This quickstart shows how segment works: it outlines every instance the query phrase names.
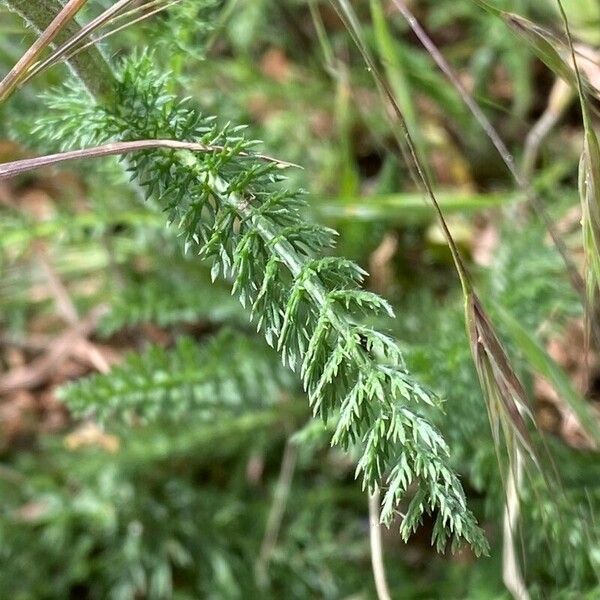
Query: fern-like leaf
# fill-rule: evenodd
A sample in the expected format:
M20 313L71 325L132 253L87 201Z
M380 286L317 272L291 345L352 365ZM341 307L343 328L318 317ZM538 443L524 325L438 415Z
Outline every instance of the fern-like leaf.
M360 319L381 312L392 314L384 300L359 288L362 271L344 259L321 259L323 248L334 246L333 231L305 224L302 213L304 202L302 194L286 190L279 166L247 156L256 144L241 137L239 128L219 128L187 102L181 102L168 92L165 79L153 70L151 56L140 59L125 62L112 103L92 109L82 94L52 100L53 108L67 107L71 126L62 124L62 132L73 144L149 138L192 140L223 149L199 156L188 151L144 151L130 158L127 166L155 205L166 211L169 221L179 227L186 246L212 262L212 274L232 281L234 290L244 304L251 307L257 326L269 343L278 348L285 363L300 374L315 414L325 419L341 415L333 441L345 447L358 443L365 448L357 468L367 489L383 486L386 473L391 473L404 457L417 491L403 525L403 534L408 535L426 512L438 514L434 540L440 549L451 536L454 543L465 539L478 553L486 550L486 542L471 512L466 508L462 486L448 467L448 449L439 435L419 413L421 401L435 401L405 370L397 344L360 324ZM409 491L398 477L388 477L384 500L386 521L390 521L398 503ZM54 119L62 120L61 110Z
M199 345L190 338L180 338L174 348L168 350L156 345L140 354L133 353L107 374L100 374L81 379L62 388L59 395L77 418L92 415L103 422L115 417L129 421L182 420L192 414L196 418L213 420L217 414L239 414L250 409L265 408L280 400L286 390L293 389L294 383L290 373L279 364L275 353L257 351L255 343L247 335L224 329L207 343Z

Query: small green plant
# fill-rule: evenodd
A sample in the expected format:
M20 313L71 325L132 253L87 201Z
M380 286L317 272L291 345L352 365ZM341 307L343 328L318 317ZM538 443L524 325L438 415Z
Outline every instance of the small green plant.
M442 585L428 580L440 564L456 596L498 597L502 570L506 587L516 596L596 589L600 531L591 517L600 500L589 487L597 472L593 455L572 451L551 438L543 443L527 399L539 374L550 382L592 446L600 437L597 419L587 401L545 350L549 323L581 316L581 300L569 285L558 249L546 243L544 227L523 218L523 229L497 228L501 241L487 268L472 270L444 210L504 209L511 225L515 200L557 187L566 167L529 182L473 97L433 73L430 56L395 38L395 6L424 41L428 39L404 3L371 1L367 11L342 0L328 3L204 1L43 1L4 0L36 33L32 46L0 85L0 106L15 136L44 155L0 164L0 180L66 161L116 156L120 159L84 165L92 210L61 208L39 221L8 208L0 226L0 267L9 266L0 285L1 322L16 331L30 309L49 311L49 298L29 293L27 284L41 275L9 268L13 261L34 255L54 290L54 303L73 330L59 343L75 343L81 324L90 322L103 339L125 339L129 352L112 368L101 358L97 374L64 384L57 393L79 427L63 441L41 438L38 455L25 453L0 472L0 490L8 501L0 513L1 560L10 566L0 576L0 589L16 597L171 598L311 597L338 598L372 591L362 576L372 561L376 592L381 599L393 594L439 596ZM254 30L277 28L259 19L271 10L289 24L298 10L312 18L327 77L335 81L339 151L333 160L343 202L315 210L342 219L359 212L350 225L339 222L345 247L365 258L364 239L382 231L391 211L425 238L425 222L439 218L446 262L442 277L428 266L426 278L397 295L398 309L368 288L367 271L339 254L338 232L313 220L314 201L296 182L310 180L317 151L292 154L303 168L272 156L241 123L249 111L269 111L255 97L232 94L257 68L225 59L225 73L211 70L219 32L230 22L233 48L248 49ZM435 142L419 121L418 88L443 107L465 132L472 127L460 102L465 102L492 141L520 190L516 193L436 192L426 158ZM475 94L485 91L488 54L500 53L516 82L507 117L514 127L528 114L532 95L528 46L515 47L501 35L508 24L571 84L579 83L584 113L587 85L553 47L556 41L525 19L477 0L460 7L461 19L475 22L490 44L474 51ZM356 116L346 86L355 76L367 90L365 118L387 154L376 184L389 193L366 205L355 200L362 180L352 154ZM439 553L465 547L466 568L431 553L421 574L388 542L397 568L385 572L379 520L418 548L420 526ZM597 139L587 112L582 192L592 287L597 283L594 220ZM158 14L160 19L142 34L155 48L130 52L107 40L115 30ZM7 99L25 91L32 77L48 77L48 88L23 117ZM297 68L274 50L260 67L283 80ZM415 193L395 195L399 180L410 177L427 191L429 206ZM447 24L448 1L426 8L432 29ZM558 484L545 447L575 470ZM196 87L209 86L218 117L206 116L204 95L182 96ZM69 277L85 291L93 285L71 302L59 279ZM390 125L378 112L375 88L395 113ZM286 121L275 118L266 138L287 138ZM354 74L337 57L339 49L360 63ZM335 8L347 29L326 31ZM190 77L190 56L201 60L203 77ZM53 79L59 62L67 62L72 76ZM393 137L409 156L399 169ZM0 375L0 395L19 386ZM43 261L44 247L56 248L54 266ZM480 520L505 521L502 527L479 528ZM449 275L450 265L458 272L462 296ZM266 98L280 109L276 91L267 87ZM490 552L493 556L470 566L469 549L477 558ZM480 149L482 135L470 131L468 140ZM492 583L484 584L481 573L493 571ZM369 510L370 548L363 514ZM269 46L283 43L275 32ZM516 556L521 545L528 561Z
M354 262L323 254L334 245L335 231L305 221L301 213L305 203L300 192L288 190L280 173L281 164L251 156L254 144L240 135L240 127L220 127L187 102L179 100L169 90L169 75L155 71L151 53L128 59L118 70L111 92L98 94L83 76L83 85L72 84L47 99L48 114L37 126L37 131L61 147L76 148L142 140L172 140L203 145L209 151L197 153L186 149L163 152L140 151L130 156L127 168L146 194L147 200L166 213L168 222L180 227L186 251L195 252L212 263L211 276L226 278L269 344L278 349L284 363L300 375L314 414L326 421L335 419L333 442L347 449L356 445L363 448L357 467L365 489L384 488L382 520L389 525L395 517L398 504L413 485L418 486L400 527L405 540L416 529L425 513L435 514L434 542L441 551L450 538L454 548L465 539L478 554L486 551L487 544L468 507L459 479L448 465L448 446L419 410L420 405L433 405L437 401L407 371L395 340L360 321L378 313L392 315L391 306L377 295L359 288L365 274ZM95 94L96 102L90 103L88 92ZM38 14L30 15L35 24Z

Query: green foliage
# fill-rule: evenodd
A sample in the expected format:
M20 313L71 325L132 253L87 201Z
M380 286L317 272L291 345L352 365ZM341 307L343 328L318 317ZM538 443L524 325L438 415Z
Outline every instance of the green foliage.
M207 343L199 347L191 338L179 337L174 348L170 350L157 346L138 354L132 354L107 374L90 377L63 388L61 396L76 418L91 415L103 422L110 422L111 417L118 417L134 423L139 421L196 419L213 420L223 414L240 414L245 411L271 405L282 399L283 390L293 388L290 376L281 366L273 353L257 351L256 340L232 331L222 330Z
M151 323L164 327L185 323L192 323L203 321L214 324L228 322L246 323L247 319L239 305L224 286L211 284L209 274L196 270L190 274L189 264L184 264L187 268L177 269L177 259L173 258L175 263L169 270L163 265L155 270L132 274L125 287L116 291L114 300L111 304L109 313L104 317L100 325L100 334L109 335L123 329ZM172 291L168 294L164 293L165 288Z
M596 488L587 486L587 477L593 480L600 476L595 454L577 452L553 443L552 447L557 465L569 464L569 471L562 469L564 492L560 494L548 489L541 480L534 478L524 487L522 501L524 509L523 534L526 551L535 561L535 572L530 576L535 588L542 590L548 586L564 590L563 597L568 597L568 591L576 595L587 591L592 598L598 591L598 578L600 574L600 527L594 516L600 509L600 497ZM560 548L561 552L553 552L551 548Z
M408 367L445 398L445 415L431 414L452 448L452 458L455 468L466 475L468 484L485 496L486 513L496 519L501 518L505 495L503 475L499 470L498 458L504 464L506 458L498 453L489 434L489 425L475 371L466 346L461 302L457 300L434 318L434 300L428 295L415 297L404 309L421 316L413 330L401 330L402 337L418 337L419 342L408 347L406 354ZM546 457L560 473L561 487L559 491L551 487L537 471L529 470L521 490L521 510L524 515L517 541L524 546L533 597L543 597L548 586L578 592L597 589L597 549L600 542L600 532L592 516L600 509L600 498L584 483L596 479L597 459L595 453L581 453L567 448L559 442L546 440ZM578 297L567 284L565 271L557 251L549 244L541 227L531 225L526 231L502 230L503 242L491 266L482 273L480 284L496 302L496 310L515 316L532 332L543 330L548 334L570 317L581 316L582 308ZM547 356L542 369L526 352L528 348L509 326L506 339L511 341L509 348L513 356L525 355L532 372L547 376L550 368L553 376L549 378L568 405L574 393L566 376ZM442 383L452 380L451 389ZM547 319L551 314L553 328ZM553 550L569 548L566 552ZM570 465L566 471L561 465Z
M458 478L447 466L448 447L440 436L418 412L419 406L433 404L435 400L406 372L399 349L391 338L357 321L364 315L393 312L383 299L359 288L365 272L345 259L319 256L334 244L334 232L302 219L303 198L285 188L278 165L244 156L256 145L239 136L239 128L219 128L212 119L203 117L188 103L178 101L166 88L167 77L153 70L151 55L125 62L111 105L92 106L75 86L62 91L48 102L53 111L37 128L70 145L81 146L102 143L114 138L123 140L157 138L199 141L218 150L196 156L188 151L139 153L130 159L128 168L156 206L167 212L168 221L179 226L187 248L212 261L212 278L222 276L233 279L233 291L248 309L268 342L280 351L285 365L300 373L314 413L326 420L339 410L333 442L346 448L364 442L364 452L357 466L365 488L372 489L386 480L383 520L390 524L398 504L413 483L419 486L401 530L405 538L416 528L425 512L437 512L433 538L439 550L452 538L454 548L462 537L480 554L487 546L466 503ZM78 117L64 120L64 114Z
M450 304L445 311L435 311L435 300L427 293L418 293L408 301L405 311L421 316L398 331L398 336L414 340L406 351L408 367L445 399L445 412L442 417L432 415L450 442L458 470L470 473L470 483L478 490L487 489L490 497L502 490L490 486L494 480L499 484L495 454L486 414L474 367L469 357L469 349L466 344L461 302L457 299ZM480 284L486 295L496 300L492 307L504 309L530 331L538 331L544 326L548 333L571 317L581 316L582 308L578 296L567 284L565 271L559 254L545 239L545 232L541 226L531 225L525 230L512 231L507 228L502 230L503 243L495 254L492 264L482 274ZM513 342L509 347L512 355L519 352L519 345ZM444 383L448 381L453 381L450 390ZM505 339L512 341L509 331Z
M351 485L340 486L338 497L301 485L290 501L289 524L271 568L272 591L257 590L253 570L269 505L268 489L244 480L245 463L256 450L279 451L275 444L262 449L257 439L277 440L282 425L274 413L249 411L243 420L221 416L218 425L194 423L123 430L119 454L106 454L93 447L70 452L44 440L39 453L26 455L17 463L19 477L26 477L25 486L3 477L0 482L3 501L0 516L0 536L5 542L0 550L0 589L6 598L63 598L84 593L87 598L126 600L142 596L150 599L214 597L241 598L254 594L273 599L283 596L336 598L366 585L354 574L368 558L364 535L353 515L355 505L362 502L362 494L353 499ZM205 486L199 494L198 485L210 478L220 479L220 486ZM175 452L174 439L189 438L179 455Z
M19 205L21 189L45 183L48 172L9 183L0 190L0 321L9 339L26 348L28 332L56 323L56 307L36 255L41 246L82 316L99 303L110 305L91 342L128 352L107 374L79 378L56 391L73 418L69 435L40 436L5 451L0 469L0 596L15 598L323 598L374 597L365 490L383 490L384 551L393 598L502 598L502 516L506 482L504 451L495 448L464 330L463 309L447 259L432 226L432 211L413 188L390 146L389 125L373 94L371 77L325 0L312 2L324 29L318 41L305 0L184 0L158 16L103 43L107 56L128 57L130 47L151 46L154 52L121 59L113 95L94 101L80 84L68 81L38 102L33 91L61 81L64 70L54 68L0 107L1 126L36 152L147 138L175 138L213 145L213 152L147 151L123 159L77 165L87 204L63 190L52 191L52 214L39 217ZM441 205L467 256L481 214L486 224L498 224L500 240L489 269L468 265L481 296L508 343L506 348L530 392L536 369L547 375L564 398L582 402L565 373L547 356L543 345L572 317L581 318L581 303L568 285L562 262L539 227L520 211L519 198L460 99L385 2L357 7L367 41L377 48L434 173L450 188L440 190ZM520 491L520 519L516 545L531 598L597 597L600 547L597 453L575 450L550 437L545 440L561 473L561 485L549 490L539 473L527 470ZM504 23L471 1L432 0L419 4L418 15L511 146L520 146L531 107L541 108L539 68L525 44L515 44ZM546 147L539 190L560 219L576 191L565 173L573 162L563 136ZM0 61L7 69L18 57L25 32L17 20L5 21L11 29L0 41ZM547 23L553 10L532 0L501 0L493 5ZM485 526L491 558L437 554L429 548L430 537L438 550L467 541L477 553L487 547L470 509ZM281 525L269 558L267 584L255 572L274 513L281 509ZM282 445L299 449L287 503L281 507ZM363 289L367 273L339 253L370 263L393 303ZM253 154L259 150L303 165L286 170ZM383 234L398 241L395 255L382 260L378 248ZM113 2L94 0L79 13L87 18ZM312 221L313 216L336 224L337 233ZM33 118L32 104L43 104L43 117ZM119 447L113 453L101 449L107 439ZM252 122L245 132L227 122ZM261 335L250 333L249 316Z

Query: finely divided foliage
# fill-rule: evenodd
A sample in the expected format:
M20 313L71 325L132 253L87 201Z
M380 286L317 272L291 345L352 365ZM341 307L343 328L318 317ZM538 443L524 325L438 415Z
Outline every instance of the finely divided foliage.
M251 337L229 329L223 329L206 344L200 346L189 337L179 338L174 349L167 350L160 346L154 346L140 354L132 353L119 365L111 369L110 373L83 378L61 389L61 398L75 417L86 417L92 411L95 418L105 422L116 417L135 423L156 421L173 422L192 418L197 421L214 420L215 416L239 415L248 410L270 407L281 399L285 389L292 388L291 373L282 367L274 352L257 352Z
M435 399L408 374L395 340L359 322L363 318L379 313L392 314L392 309L381 297L359 288L365 273L351 261L322 255L334 245L335 231L304 221L302 194L288 191L278 165L246 156L255 145L241 136L239 127L218 128L213 119L202 116L188 101L180 101L167 91L166 77L154 72L150 55L124 63L112 101L104 105L92 105L85 90L73 87L47 100L55 112L40 124L40 130L71 146L85 146L115 140L158 138L189 140L223 148L213 153L195 154L186 150L145 151L128 158L128 169L153 203L167 213L169 222L179 227L187 250L212 261L212 276L226 278L270 345L278 349L285 364L300 374L314 414L337 422L332 442L346 448L359 444L363 452L357 467L365 488L385 487L382 518L388 525L395 517L401 499L410 491L412 499L400 526L405 539L420 523L424 513L434 513L436 520L432 539L440 551L451 538L453 548L464 539L478 554L487 550L486 540L467 507L460 482L448 465L448 448L439 433L419 414L419 405L435 403Z

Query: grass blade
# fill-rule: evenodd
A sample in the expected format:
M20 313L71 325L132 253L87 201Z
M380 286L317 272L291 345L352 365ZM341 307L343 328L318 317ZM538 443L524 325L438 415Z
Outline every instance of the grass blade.
M588 403L573 387L571 382L566 374L550 357L531 333L525 328L507 311L500 307L499 315L509 334L534 371L547 380L574 413L590 438L594 440L596 444L600 447L600 425L595 416L591 411Z

